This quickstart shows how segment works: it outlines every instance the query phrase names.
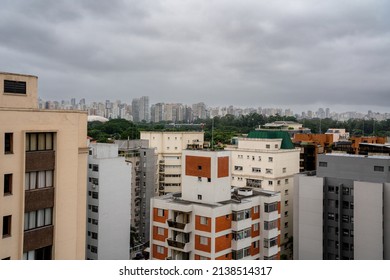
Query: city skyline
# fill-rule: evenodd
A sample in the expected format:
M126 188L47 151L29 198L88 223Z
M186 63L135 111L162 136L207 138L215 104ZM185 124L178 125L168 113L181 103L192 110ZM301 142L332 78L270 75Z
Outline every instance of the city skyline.
M308 108L332 107L336 111L372 111L384 113L390 105L388 77L390 73L388 53L390 43L389 20L386 16L390 4L385 1L327 1L323 3L302 0L289 3L282 1L248 1L241 3L234 1L166 1L95 1L91 2L47 1L6 1L0 13L3 22L0 26L0 35L4 38L0 50L3 72L35 74L39 77L41 97L45 99L59 99L71 96L92 100L118 99L128 102L137 96L150 96L150 103L176 101L188 104L198 103L200 99L211 106L234 104L239 107L259 106L264 107L288 107L299 113Z

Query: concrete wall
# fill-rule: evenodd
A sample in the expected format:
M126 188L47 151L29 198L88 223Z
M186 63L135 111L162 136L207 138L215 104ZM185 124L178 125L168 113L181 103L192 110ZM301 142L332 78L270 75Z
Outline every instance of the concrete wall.
M294 197L294 259L301 260L321 260L323 257L323 225L323 179L317 177L300 174L295 176Z
M383 184L376 183L360 182L355 181L354 184L354 260L379 260L383 259Z

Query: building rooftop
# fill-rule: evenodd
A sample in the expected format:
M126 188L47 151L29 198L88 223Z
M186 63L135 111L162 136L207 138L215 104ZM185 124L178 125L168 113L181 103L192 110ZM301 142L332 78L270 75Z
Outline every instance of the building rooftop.
M188 205L195 204L207 206L213 208L219 207L228 204L233 204L231 203L237 204L245 202L245 199L258 196L262 196L269 197L276 196L281 192L276 192L267 190L259 189L260 190L255 190L251 188L236 188L232 190L231 199L224 201L219 202L214 204L194 201L183 200L180 192L176 193L170 193L163 196L155 197L155 199L168 200L172 202L184 205Z
M291 140L290 136L287 131L273 130L254 130L256 131L252 131L248 134L248 138L267 139L282 139L281 148L282 149L295 149L294 145Z

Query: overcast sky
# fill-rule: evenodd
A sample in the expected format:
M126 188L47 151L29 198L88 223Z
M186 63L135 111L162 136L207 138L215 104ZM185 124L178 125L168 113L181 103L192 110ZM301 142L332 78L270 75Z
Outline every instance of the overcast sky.
M223 105L291 108L298 112L321 107L342 110L356 109L365 113L369 109L390 113L390 1L386 0L231 0L55 0L3 0L0 11L0 71L37 75L39 79L39 96L44 99L53 100L86 98L87 102L119 99L125 102L144 95L149 96L151 105L158 102L180 102L188 104L203 102L211 106Z

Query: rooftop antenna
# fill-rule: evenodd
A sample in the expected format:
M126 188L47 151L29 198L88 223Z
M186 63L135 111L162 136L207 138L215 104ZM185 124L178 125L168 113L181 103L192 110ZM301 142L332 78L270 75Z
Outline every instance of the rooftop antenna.
M213 135L214 129L214 116L212 119L212 124L211 137L212 135L211 144L211 150L214 150L214 139Z

